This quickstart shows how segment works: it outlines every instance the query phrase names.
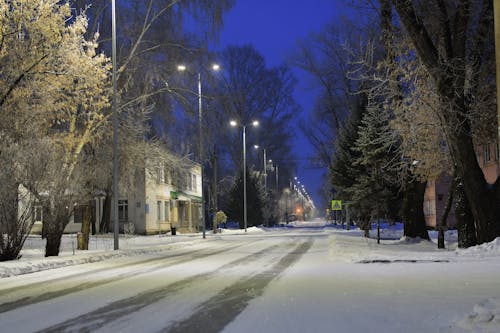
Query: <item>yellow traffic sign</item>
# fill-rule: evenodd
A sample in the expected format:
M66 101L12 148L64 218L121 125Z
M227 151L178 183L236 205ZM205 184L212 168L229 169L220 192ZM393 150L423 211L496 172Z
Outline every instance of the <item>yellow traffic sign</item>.
M335 211L343 210L342 209L342 201L340 200L332 200L331 205L331 209Z

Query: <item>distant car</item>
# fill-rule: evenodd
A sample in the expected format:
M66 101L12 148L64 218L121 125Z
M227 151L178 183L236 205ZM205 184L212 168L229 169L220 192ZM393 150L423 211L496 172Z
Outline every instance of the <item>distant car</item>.
M297 217L295 214L289 214L287 218L287 222L290 222L297 221L298 218Z

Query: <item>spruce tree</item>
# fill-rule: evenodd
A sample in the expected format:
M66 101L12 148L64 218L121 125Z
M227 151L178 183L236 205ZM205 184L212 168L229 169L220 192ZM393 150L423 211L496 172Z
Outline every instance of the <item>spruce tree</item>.
M360 154L357 159L353 161L354 165L364 168L363 173L358 174L355 183L348 190L356 206L364 212L378 218L387 217L392 219L397 217L400 203L398 183L398 172L393 166L399 159L397 145L397 141L394 134L389 125L389 113L384 109L378 106L375 100L370 102L358 128L358 138L355 143L353 150Z
M246 178L247 182L247 227L256 226L262 224L264 220L262 211L263 203L259 186L259 181L258 177L251 176L247 170ZM243 172L240 172L230 193L230 201L227 210L228 219L234 221L238 221L240 228L244 228L244 221L243 202L244 198L243 193Z

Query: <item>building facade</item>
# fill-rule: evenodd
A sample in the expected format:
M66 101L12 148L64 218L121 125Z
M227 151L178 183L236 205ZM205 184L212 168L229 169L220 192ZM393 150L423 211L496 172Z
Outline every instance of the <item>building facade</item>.
M143 234L155 234L171 232L173 228L181 232L195 232L201 229L202 188L201 165L189 161L181 172L174 173L164 167L158 167L155 171L144 168L139 169L135 174L132 188L125 190L119 185L120 193L118 204L118 209L120 232ZM99 233L99 222L103 218L107 197L103 194L95 197L93 201L93 221ZM74 211L64 232L69 233L80 232L82 227L82 207L75 203ZM34 204L32 217L35 221L32 230L33 234L40 234L42 230L43 218L43 210L41 206ZM111 231L113 227L114 216L111 208Z
M444 211L449 188L452 181L451 176L443 174L437 181L428 181L424 197L424 213L427 227L430 229L435 229ZM485 177L486 181L490 184L494 183L500 174L499 153L498 144L489 143L481 146L476 147L476 157ZM456 225L454 209L451 209L446 222L447 228L455 228Z

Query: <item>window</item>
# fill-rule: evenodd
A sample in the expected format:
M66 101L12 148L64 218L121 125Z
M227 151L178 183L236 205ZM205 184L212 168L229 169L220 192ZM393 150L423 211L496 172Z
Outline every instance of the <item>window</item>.
M75 206L73 214L73 217L74 223L82 223L83 221L83 206Z
M497 142L495 145L495 160L498 161L499 159L499 145Z
M157 220L160 221L161 219L161 201L157 201Z
M192 190L195 191L197 190L197 176L194 174L192 174Z
M424 203L424 215L426 216L430 216L435 215L435 202L430 200L429 200Z
M438 194L438 201L443 201L444 195L442 194Z
M118 213L119 221L122 222L128 222L128 200L118 200Z
M170 205L168 201L165 201L164 204L164 220L167 221L169 220L169 217Z
M158 183L165 183L165 171L163 165L161 165L158 169L157 173L158 175Z
M187 188L185 189L190 190L191 190L192 181L191 178L191 174L189 174L191 173L187 174Z
M170 170L165 170L165 173L166 183L171 184L172 184L172 174Z
M33 218L35 222L42 222L43 220L43 207L39 205L35 205L33 209Z

